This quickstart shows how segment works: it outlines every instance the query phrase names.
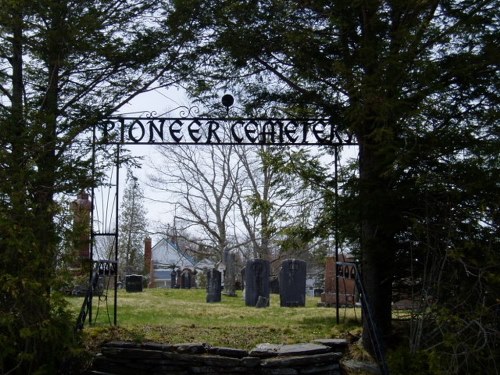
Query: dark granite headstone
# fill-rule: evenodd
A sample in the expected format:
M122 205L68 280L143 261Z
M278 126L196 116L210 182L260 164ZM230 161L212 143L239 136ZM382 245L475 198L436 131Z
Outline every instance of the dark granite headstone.
M207 291L206 302L209 303L221 302L221 272L215 269L211 269L207 271L207 285L206 289Z
M245 304L248 306L256 306L259 299L266 302L266 307L269 306L269 283L270 265L269 261L261 259L255 259L247 261L245 269Z
M236 254L230 251L226 251L224 254L225 269L224 278L224 294L228 296L236 296L236 288L235 284L236 278Z
M171 276L171 288L177 288L177 274L175 270L172 270L171 273L170 278Z
M306 284L306 262L301 260L293 259L283 260L279 274L280 306L287 307L301 307L305 306Z
M180 288L181 287L183 289L189 289L192 287L193 277L193 272L189 269L184 269L181 274Z
M125 278L125 283L126 291L129 292L142 292L143 288L142 275L127 275Z
M176 272L176 288L181 288L182 286L182 272L179 268Z

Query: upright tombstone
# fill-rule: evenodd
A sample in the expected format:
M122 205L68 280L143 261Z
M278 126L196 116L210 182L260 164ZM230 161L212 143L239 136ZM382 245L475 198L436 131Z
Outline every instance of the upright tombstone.
M222 288L221 283L221 272L215 269L211 269L207 271L207 285L206 289L207 291L206 302L210 303L221 302L221 292Z
M355 304L357 300L357 295L355 281L356 273L353 265L337 265L335 257L331 256L326 258L325 277L325 287L324 291L321 295L321 301L324 306L340 306L344 305L351 306ZM341 262L353 262L354 258L339 254L338 260ZM338 296L339 300L337 302L337 291L336 287L337 281L338 278L338 287L339 285Z
M125 283L126 291L129 292L142 292L143 290L143 279L142 275L126 275L125 279Z
M182 286L182 273L181 269L177 269L176 272L176 283L175 288L181 288Z
M232 297L236 296L236 254L230 251L226 251L224 254L225 271L224 274L224 294L228 296L232 296Z
M245 305L250 306L265 307L269 306L269 297L270 293L269 286L270 264L269 261L261 259L255 259L247 261L245 269Z
M177 282L177 272L174 270L172 270L170 275L171 281L170 285L172 289L173 288L177 288L178 287Z
M181 276L180 284L180 288L185 289L191 289L194 283L193 282L194 276L193 278L193 273L189 268L188 270L187 268L182 271Z
M305 306L306 286L306 262L301 260L293 259L288 259L283 261L281 267L279 275L279 284L280 306L285 307L301 307Z

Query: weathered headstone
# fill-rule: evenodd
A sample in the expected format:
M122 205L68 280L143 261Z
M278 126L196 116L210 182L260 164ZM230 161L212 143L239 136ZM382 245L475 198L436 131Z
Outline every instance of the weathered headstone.
M176 272L176 288L181 288L182 286L182 273L181 269L177 269Z
M269 283L270 265L269 261L262 259L255 259L247 261L245 269L245 304L248 306L256 306L259 301L259 307L263 307L261 303L265 303L267 308L269 305Z
M236 296L236 288L235 284L236 278L236 254L230 251L226 251L224 254L225 271L224 274L224 294L228 296L232 296L232 297Z
M193 287L194 286L194 282L193 271L187 268L182 271L181 275L180 286L183 289L189 289Z
M337 265L335 257L330 256L326 258L325 277L325 287L324 291L321 295L321 300L322 304L327 306L342 305L354 305L356 301L356 294L355 279L356 275L354 267L350 265ZM354 260L341 254L339 254L339 262L351 262ZM336 279L338 278L339 287L338 294L339 300L337 301Z
M306 284L306 268L307 266L305 261L294 259L283 260L279 275L280 306L285 307L301 307L305 306Z
M206 289L207 291L206 302L209 303L221 302L221 273L215 269L211 269L207 271L207 285Z
M170 275L171 281L171 288L176 288L178 287L177 282L177 272L174 270L172 270Z
M143 286L142 275L127 275L125 278L125 283L126 291L129 292L142 292L143 290Z

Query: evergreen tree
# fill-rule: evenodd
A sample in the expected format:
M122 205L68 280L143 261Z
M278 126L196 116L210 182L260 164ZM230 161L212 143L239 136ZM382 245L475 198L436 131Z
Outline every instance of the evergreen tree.
M144 240L147 236L147 213L144 204L144 198L143 191L136 178L129 171L128 178L128 182L124 192L121 207L121 212L119 220L119 234L118 249L119 275L122 280L129 274L142 274L144 267Z
M485 182L497 175L499 161L493 148L498 147L498 48L498 1L334 1L231 1L223 2L198 0L194 2L209 29L212 43L207 42L207 35L198 24L199 36L204 37L204 50L211 46L213 75L207 67L193 87L193 92L201 92L222 78L221 88L234 85L251 94L252 101L247 104L255 107L267 103L281 104L291 114L332 117L342 129L353 131L359 143L359 171L348 186L350 194L345 201L347 215L343 215L349 235L359 233L363 281L374 311L375 320L387 343L391 333L392 284L400 269L399 262L410 254L401 250L408 246L417 222L420 229L440 217L438 228L450 218L438 214L438 208L461 212L467 220L467 226L491 244L498 230L498 205L486 199L499 188L486 182L489 192L482 192L472 187L469 178L474 174ZM442 201L431 210L424 210L422 205L432 194L435 183L447 199L454 198L451 207ZM444 251L450 232L441 233L436 238ZM179 20L186 19L189 13L179 4ZM470 196L470 206L459 203L460 197ZM482 203L480 216L473 211L474 203ZM333 207L326 207L324 216L332 218ZM364 329L364 343L370 348L368 331ZM463 231L455 239L463 243L467 237ZM472 174L464 178L465 169Z
M182 36L172 34L168 24L169 7L166 2L154 0L97 1L55 0L21 1L1 0L0 5L0 305L0 373L56 373L58 365L69 352L67 347L73 339L72 318L66 316L56 295L58 287L55 282L58 248L63 234L57 224L63 222L57 218L63 209L57 200L63 193L72 195L91 186L89 131L104 117L118 110L139 93L150 90L154 84L168 85L177 77L173 69L182 70L187 64L177 62L183 55ZM160 25L160 16L165 17L164 23Z

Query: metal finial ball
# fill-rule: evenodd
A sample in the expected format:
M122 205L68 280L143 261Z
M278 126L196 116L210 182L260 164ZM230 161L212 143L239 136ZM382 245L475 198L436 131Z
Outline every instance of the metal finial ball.
M233 105L234 101L234 100L233 96L229 94L226 94L222 97L221 101L224 106L229 109L229 107Z

